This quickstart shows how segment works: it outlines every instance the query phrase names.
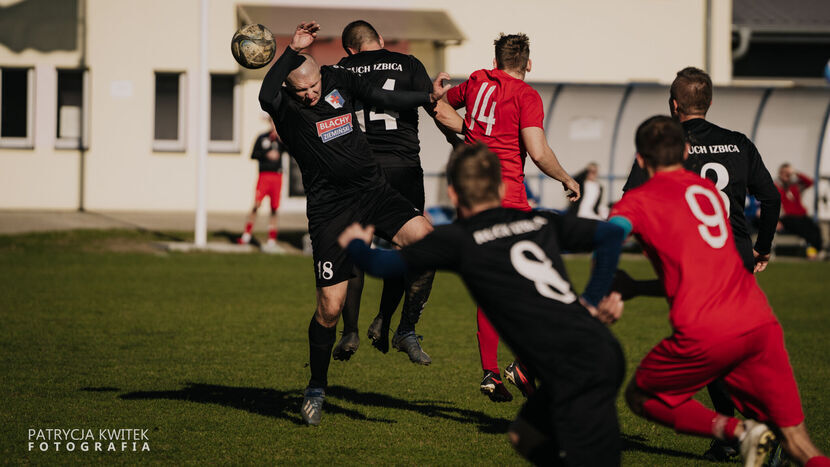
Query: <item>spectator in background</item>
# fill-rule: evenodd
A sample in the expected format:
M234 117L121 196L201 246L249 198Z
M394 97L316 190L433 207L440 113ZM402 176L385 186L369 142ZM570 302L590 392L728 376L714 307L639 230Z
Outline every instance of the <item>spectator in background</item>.
M570 205L568 210L568 214L583 218L599 220L606 220L608 213L608 209L602 202L603 188L598 179L598 164L592 161L581 171L574 178L579 185L582 196L578 201Z
M817 259L822 249L822 240L820 230L818 226L811 217L809 217L801 199L802 191L812 186L814 180L803 174L795 171L789 163L784 163L779 168L779 177L776 184L781 197L782 211L780 222L786 230L805 239L808 243L807 254L808 259Z
M250 243L252 236L251 234L258 210L265 196L269 196L271 211L269 222L269 237L264 249L268 251L277 249L277 210L279 206L282 181L282 155L285 149L280 139L272 120L268 118L271 129L259 135L254 143L251 155L251 159L259 161L259 174L255 192L255 201L254 206L247 218L244 232L239 240L240 245Z

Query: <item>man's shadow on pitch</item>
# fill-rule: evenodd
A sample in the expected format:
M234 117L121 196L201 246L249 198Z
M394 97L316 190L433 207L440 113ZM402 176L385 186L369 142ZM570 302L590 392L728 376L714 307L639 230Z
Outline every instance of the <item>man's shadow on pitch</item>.
M305 425L299 414L302 395L301 389L283 391L267 388L237 387L187 382L182 389L163 391L138 391L123 394L117 397L126 400L147 400L162 399L221 405L265 416L284 419L298 425ZM506 433L510 421L506 419L494 418L482 412L454 407L452 402L436 400L422 400L410 401L374 392L362 392L341 386L332 386L327 389L324 413L344 415L355 420L385 423L398 423L388 418L367 416L359 411L343 407L335 403L336 399L365 406L412 411L428 417L437 417L451 420L461 423L478 425L480 431L487 433ZM81 388L85 391L97 392L95 388Z

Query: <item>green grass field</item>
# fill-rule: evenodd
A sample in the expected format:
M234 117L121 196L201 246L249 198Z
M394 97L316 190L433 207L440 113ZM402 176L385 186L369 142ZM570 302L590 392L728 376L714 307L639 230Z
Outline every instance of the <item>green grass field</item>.
M149 248L149 233L83 231L19 236L0 236L0 338L3 397L0 412L0 459L7 463L40 464L112 463L223 464L522 464L507 442L505 431L522 403L521 396L509 403L495 405L477 392L480 373L476 343L474 306L457 276L440 273L419 329L434 364L428 367L415 366L402 353L379 354L364 337L359 351L349 363L332 362L324 418L320 428L303 427L298 412L301 391L307 382L307 326L315 303L311 258L267 255L166 254ZM830 451L830 346L829 263L777 262L758 278L785 329L787 342L813 438L825 452ZM625 465L700 465L708 440L677 435L633 416L619 400ZM86 452L28 450L29 430L49 428L113 429L118 428L147 429L149 452ZM628 303L625 316L613 329L622 343L629 363L627 379L648 349L669 332L665 303L657 299L642 299ZM381 288L376 280L367 280L360 324L362 336L375 313ZM578 290L587 279L588 259L572 257L567 264ZM653 277L648 262L627 258L622 265L636 277ZM500 364L510 363L509 350L500 350Z

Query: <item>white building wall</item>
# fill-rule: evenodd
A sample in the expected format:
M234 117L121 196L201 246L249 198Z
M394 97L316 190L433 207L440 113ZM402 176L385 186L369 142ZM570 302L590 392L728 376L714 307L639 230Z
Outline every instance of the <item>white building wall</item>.
M89 70L89 148L85 156L85 205L90 210L191 210L195 208L195 109L199 2L192 0L87 0L87 66ZM329 1L210 0L209 71L235 74L240 71L229 53L229 40L237 25L237 4L302 5L310 7L432 9L446 10L467 38L463 44L447 48L446 69L455 77L466 77L470 71L492 66L492 41L499 32L526 32L531 38L533 69L527 79L536 82L589 82L670 81L677 69L687 65L704 65L704 0L593 0L515 1L507 5L500 1L379 0ZM0 66L36 66L34 149L0 149L0 208L77 208L79 200L80 163L77 150L55 149L56 67L77 67L80 61L79 52L13 53L0 45ZM210 153L208 164L208 210L213 211L245 211L250 208L257 168L248 156L255 135L266 129L256 98L261 74L246 72L240 82L238 153ZM184 152L153 152L154 71L181 71L186 73L185 135L187 144ZM428 171L443 166L444 149L425 156ZM303 200L284 200L283 209L302 211ZM728 37L728 26L717 21L721 37ZM712 47L723 55L730 45L726 43ZM712 0L720 6L729 0Z

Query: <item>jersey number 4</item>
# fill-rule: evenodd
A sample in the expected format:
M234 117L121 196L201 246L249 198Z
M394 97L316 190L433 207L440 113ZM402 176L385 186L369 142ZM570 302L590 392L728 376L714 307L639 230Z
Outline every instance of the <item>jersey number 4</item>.
M399 117L399 113L395 111L377 112L376 108L372 107L369 112L369 121L384 121L384 130L395 130L399 127L397 125L397 120ZM365 127L368 123L364 124L364 111L362 109L355 112L362 131L363 130L365 133ZM395 79L388 78L385 82L381 89L392 91L394 90L395 84Z
M714 194L709 190L699 185L691 185L686 189L685 198L687 203L693 215L703 223L698 225L698 230L703 240L713 248L718 249L722 248L726 243L728 236L728 232L724 213ZM713 214L705 214L698 201L696 195L700 195L707 199L713 210ZM717 235L710 232L716 227Z
M490 107L489 114L485 114L490 99L496 88L495 84L485 82L480 87L476 98L472 112L468 116L467 128L473 130L476 120L486 125L485 130L485 135L490 136L492 131L493 126L496 122L495 117L495 111L496 103L494 100Z
M524 240L516 243L510 250L510 257L513 267L519 274L533 282L537 290L542 296L556 300L566 304L572 303L577 298L570 288L570 285L558 272L552 265L552 261L547 257L543 249L533 242L528 240Z

